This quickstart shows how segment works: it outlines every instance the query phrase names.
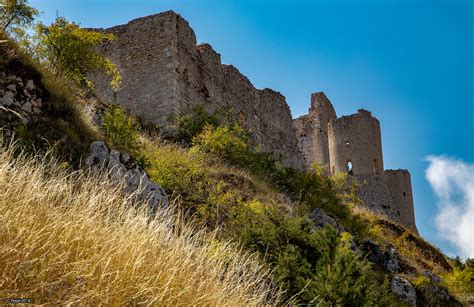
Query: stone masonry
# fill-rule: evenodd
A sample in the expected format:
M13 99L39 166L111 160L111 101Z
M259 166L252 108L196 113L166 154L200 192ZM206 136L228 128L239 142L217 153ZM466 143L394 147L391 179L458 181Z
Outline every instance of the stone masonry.
M407 226L416 231L410 175L406 170L384 171L380 123L369 111L360 110L355 114L338 118L330 101L322 92L312 94L309 114L293 120L284 96L270 89L256 89L248 79L233 66L222 64L220 55L208 44L197 44L195 33L185 19L171 11L132 20L125 25L95 30L115 34L117 39L100 46L101 51L115 63L122 75L122 87L117 93L113 92L107 79L98 75L92 75L97 95L103 100L117 103L147 123L158 126L165 135L174 133L171 123L172 118L188 112L195 106L202 106L208 112L228 112L251 134L252 140L260 146L263 151L271 153L285 165L297 168L308 168L315 162L324 167L328 175L346 171L360 181L360 196L367 207Z
M309 113L293 120L293 125L305 166L315 162L326 168L329 174L335 174L341 172L346 172L360 182L359 195L365 206L398 222L408 227L417 233L415 221L410 173L406 170L384 170L380 122L368 111L361 109L355 114L338 118L330 102L323 93L314 93L311 98L311 106Z
M298 168L302 168L302 160L297 147L297 141L292 129L292 116L284 96L279 93L269 89L260 90L255 88L250 81L233 66L222 64L220 56L209 44L196 44L196 37L188 22L174 12L170 11L130 21L129 24L98 30L115 34L118 38L101 46L101 50L116 64L123 77L122 88L114 94L106 78L92 75L96 88L96 92L103 100L114 101L147 122L158 126L165 134L174 132L169 128L171 118L190 111L194 106L203 106L207 112L223 111L231 112L236 120L251 133L254 142L260 145L263 151L272 153L286 165Z
M325 95L322 92L311 94L311 106L308 114L295 119L293 123L295 132L298 138L298 145L303 157L304 167L309 167L314 162L318 163L321 166L325 167L327 172L329 171L330 157L329 158L328 125L331 120L336 119L336 113L332 105Z

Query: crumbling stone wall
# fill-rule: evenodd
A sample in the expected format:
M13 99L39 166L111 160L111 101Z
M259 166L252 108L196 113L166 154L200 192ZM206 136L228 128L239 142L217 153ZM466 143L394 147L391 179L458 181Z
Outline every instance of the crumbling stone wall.
M331 173L342 172L348 172L348 163L352 164L352 175L379 175L383 174L383 168L382 147L380 125L379 121L371 115L368 111L360 109L357 114L342 117L329 122L329 145Z
M260 90L256 89L249 80L232 65L223 65L219 54L208 44L196 45L196 36L186 20L172 11L133 20L126 25L98 30L116 34L117 39L100 47L103 53L116 64L123 77L123 87L114 95L106 79L98 75L91 77L96 84L96 91L101 98L107 101L114 101L147 122L159 126L164 133L173 133L169 128L171 118L190 111L194 106L201 105L209 112L227 110L250 132L253 139L264 151L271 152L286 165L298 168L302 168L302 160L297 147L297 141L292 129L292 119L290 110L284 98L281 94L268 89Z
M0 127L3 131L4 136L9 137L14 129L13 125L20 123L26 125L33 121L40 119L46 108L47 107L45 103L49 96L49 94L42 84L41 80L41 76L32 69L28 69L20 60L15 59L1 69L0 74ZM2 55L0 50L0 56Z
M330 121L336 119L336 113L331 103L324 93L319 92L311 94L311 105L308 116L307 114L293 120L293 126L298 142L298 147L302 154L305 167L309 167L314 161L325 168L327 173L329 173L330 158L329 151L328 125Z
M134 20L126 25L121 25L100 31L116 34L117 40L105 43L100 47L102 52L114 62L121 73L123 80L121 89L115 94L111 88L108 79L101 74L90 76L95 85L95 92L103 101L114 101L146 122L165 126L169 116L177 114L178 110L176 99L178 87L176 70L178 61L177 57L178 43L176 28L177 24L176 15L168 12Z
M384 178L389 190L394 203L397 207L394 208L400 219L396 219L396 220L412 229L416 233L418 232L416 227L414 209L413 197L412 193L411 178L410 173L406 170L399 169L401 170L385 170L384 174Z
M328 174L348 171L348 161L352 166L351 174L362 181L360 194L366 206L416 230L414 219L410 178L408 173L394 171L384 173L380 124L368 111L360 110L355 114L338 118L332 104L323 93L312 93L309 113L292 121L290 110L283 95L270 89L259 90L233 66L222 64L220 55L208 44L196 44L196 37L188 22L172 11L137 19L125 25L97 30L115 34L118 39L100 46L102 52L116 64L123 77L123 86L117 93L113 93L106 78L98 75L91 76L96 85L96 92L104 101L114 101L146 122L159 126L165 134L174 132L170 128L170 119L190 111L194 106L201 105L209 112L228 111L244 127L251 132L252 138L264 151L271 152L286 165L301 168L315 162L325 167Z
M323 93L316 93L312 95L310 113L293 120L293 127L298 140L298 145L303 157L305 166L308 167L313 161L324 166L330 165L330 169L326 169L329 175L341 172L348 173L359 182L359 197L366 207L406 226L417 233L414 214L414 209L410 175L407 170L384 171L383 162L381 134L379 121L372 116L370 112L361 109L355 114L338 118L330 102Z

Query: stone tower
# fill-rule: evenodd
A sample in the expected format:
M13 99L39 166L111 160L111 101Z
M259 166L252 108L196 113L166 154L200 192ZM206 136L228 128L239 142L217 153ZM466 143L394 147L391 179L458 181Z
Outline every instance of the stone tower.
M380 124L378 120L372 116L370 112L360 109L357 114L346 116L336 119L330 121L328 129L331 174L338 172L346 172L350 171L352 175L382 175L384 170L383 165Z
M394 209L397 216L398 216L401 223L416 231L417 231L416 227L413 200L411 181L410 173L406 170L400 170L385 170L384 175L385 182L386 182L393 200L395 208Z
M330 121L336 119L336 113L330 101L322 91L311 95L311 105L308 116L307 114L293 120L293 126L298 142L298 147L302 154L305 167L309 167L311 163L315 162L324 167L329 174L329 168L330 160L328 138L328 125Z
M323 93L312 94L311 107L308 114L293 120L293 125L305 166L310 166L314 161L321 165L329 166L329 174L333 175L340 172L347 173L357 179L359 183L359 196L365 206L373 211L386 216L404 225L417 233L415 221L410 173L406 170L384 170L380 122L368 111L361 109L355 114L338 118L331 104Z

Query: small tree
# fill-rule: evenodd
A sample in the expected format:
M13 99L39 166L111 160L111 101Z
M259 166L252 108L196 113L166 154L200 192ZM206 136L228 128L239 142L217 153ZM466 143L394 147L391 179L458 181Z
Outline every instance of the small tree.
M36 9L28 5L28 0L0 0L0 28L5 32L12 28L24 28L30 26L33 22L35 18L39 13Z
M41 23L36 26L35 43L34 51L41 61L47 64L56 76L65 75L71 78L79 84L89 90L93 88L93 84L87 77L87 73L98 70L103 70L112 77L111 85L115 91L119 88L121 81L121 77L115 65L107 58L98 52L96 47L105 41L109 41L115 39L114 35L95 32L80 28L79 25L73 22L68 22L65 18L61 17L48 27Z

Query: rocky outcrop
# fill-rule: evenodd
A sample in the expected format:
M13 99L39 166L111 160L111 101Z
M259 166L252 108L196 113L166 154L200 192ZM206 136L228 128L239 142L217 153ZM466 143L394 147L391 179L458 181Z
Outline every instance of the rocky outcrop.
M368 256L369 261L373 262L386 270L391 273L395 273L399 272L400 268L400 262L397 251L393 247L389 247L385 252L376 244L369 240L367 240L361 243L361 248Z
M398 298L412 306L416 306L416 302L417 298L416 295L416 291L412 284L407 280L403 278L396 276L392 279L390 286L391 290Z
M0 128L4 128L7 135L12 128L11 125L16 122L21 122L25 125L41 116L45 107L44 103L48 96L48 94L41 82L41 76L32 69L28 69L24 64L15 59L8 64L0 74Z
M155 212L159 206L164 207L169 207L168 197L164 190L158 185L152 182L145 171L141 167L137 165L129 155L116 150L109 150L103 142L93 142L90 147L90 152L85 161L86 165L90 167L97 167L108 170L109 174L115 179L123 182L124 186L124 192L128 195L132 195L133 202L147 204L151 212Z
M322 228L327 225L331 226L339 232L341 233L347 231L344 226L341 225L337 220L330 216L320 208L316 208L311 212L309 216L310 218L318 229Z

